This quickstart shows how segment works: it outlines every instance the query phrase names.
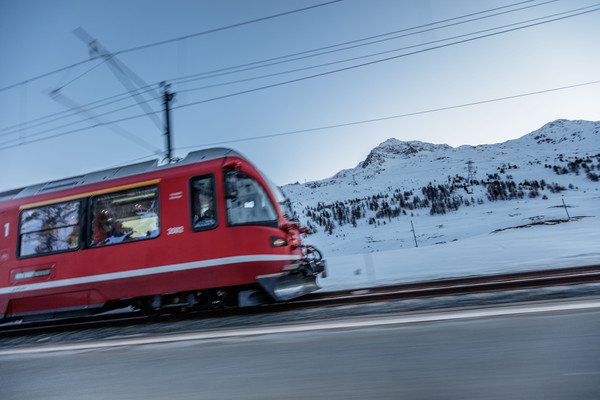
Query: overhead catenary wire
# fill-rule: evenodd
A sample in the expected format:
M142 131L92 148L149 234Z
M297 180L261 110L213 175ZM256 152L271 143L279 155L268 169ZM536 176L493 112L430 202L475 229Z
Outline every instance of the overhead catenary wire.
M552 22L566 19L600 10L600 8L596 8L590 10L582 11L568 15L565 15L548 20L486 34L449 43L398 55L337 69L320 73L273 84L229 94L189 103L173 107L172 109L179 109L240 95L307 80L340 72L345 71L389 61L421 53L451 46L515 31ZM90 127L80 128L33 140L23 140L17 144L0 146L0 151L22 145L36 142L83 131L96 127L141 118L147 114L141 114L111 121Z
M184 40L204 35L238 27L279 17L339 2L343 0L332 1L282 13L256 19L235 24L213 29L196 33L175 38L143 45L121 50L113 53L115 55L127 53ZM42 74L5 87L0 88L0 92L61 72L63 72L101 58L101 56L96 56L49 72ZM515 3L482 11L442 20L410 28L406 28L401 31L407 31L459 19L494 11L536 1L537 0L526 0ZM530 6L533 7L558 1L560 0L551 0L543 3ZM328 47L317 49L322 50ZM363 40L367 39L358 39L358 41ZM317 50L309 50L309 52ZM383 35L392 34L388 33Z
M600 80L595 80L581 83L530 92L477 101L455 105L412 112L364 120L348 122L324 126L284 132L223 141L199 144L197 145L180 147L179 150L198 149L218 145L228 144L286 136L350 126L379 122L387 120L396 119L462 108L509 100L519 98L543 94L587 86L600 84ZM119 165L122 165L152 157L154 154L138 158ZM67 135L74 132L66 132L53 136L55 137ZM13 146L7 146L5 147L0 147L0 151L5 149ZM78 131L85 130L80 128ZM117 123L122 121L113 121Z
M449 43L397 55L363 63L345 67L320 73L268 85L260 87L198 101L174 107L172 109L179 109L197 105L217 100L220 100L243 94L247 94L261 90L267 89L320 77L363 67L393 60L413 55L473 41L528 28L577 16L593 12L600 11L600 7L590 10L584 11L577 13L527 25L508 29L497 32L490 33Z
M171 43L217 32L235 28L289 15L329 5L343 1L344 0L332 0L327 2L288 11L268 16L258 18L204 31L171 39L161 41L134 47L114 52L113 56L145 49ZM0 88L0 92L8 90L30 82L44 78L76 67L101 58L103 56L97 56L48 72L39 75L5 87Z
M184 150L195 148L200 148L226 144L257 140L293 135L303 133L326 130L357 125L360 125L408 117L445 111L462 108L509 100L554 92L581 87L600 84L600 80L581 83L531 92L477 101L456 105L417 111L401 114L370 119L336 124L285 132L264 135L247 138L242 138L225 141L206 143L195 146L189 146L178 148Z
M75 121L58 126L29 134L26 138L31 139L40 136L46 133L70 127L76 125L86 123L86 120L77 120ZM140 107L138 102L115 110L111 110L100 114L94 115L96 119L118 112L127 110L127 109ZM70 116L80 114L82 110L89 112L94 109L85 109L86 105L82 105L67 111L74 111ZM19 142L24 145L23 138L14 138L0 143L0 147L10 143ZM93 124L86 129L94 128L100 126L116 123L111 121L107 121L102 123ZM152 98L143 101L147 103L154 100L158 100L161 98ZM162 111L153 111L150 113L157 114ZM148 114L146 113L139 115L141 117ZM30 143L36 142L34 140ZM42 138L41 140L46 139Z
M453 24L440 26L425 30L415 31L415 30L475 16L521 5L527 3L533 2L536 0L527 0L500 7L498 7L432 22L381 34L367 37L309 50L243 64L200 73L178 78L170 79L169 82L174 85L192 82L198 79L207 79L228 74L243 72L249 70L275 65L280 63L296 61L304 57L292 59L289 58L312 53L387 36L403 32L416 31L406 35L407 36L424 33L436 29L441 29L459 24L463 24L477 20L548 4L559 0L552 0L528 6L489 15ZM41 117L28 122L18 124L0 129L0 137L8 130L5 134L10 134L21 133L23 129L28 129L42 125L41 122L34 125L29 124L40 121L46 117ZM64 84L59 85L57 89L62 89L81 77L89 73L107 60L103 59L101 64L97 65ZM160 83L156 83L142 87L143 91L139 93L154 90L152 89ZM322 52L318 54L305 55L306 58L326 54ZM207 87L213 87L231 84L229 83L213 85ZM64 113L63 112L46 116L47 118ZM83 105L89 108L96 102ZM129 96L132 92L123 93L124 96ZM347 49L342 49L330 50L333 52ZM275 63L269 63L277 60L283 60ZM360 45L362 46L374 43L373 42ZM73 115L73 114L63 117L66 118ZM232 83L238 83L241 81L235 81ZM133 92L134 96L139 92ZM186 91L195 90L193 89L187 89ZM280 75L275 73L273 76ZM395 38L393 38L383 40L390 40ZM53 122L57 119L50 121Z
M93 113L93 112L78 104L62 94L60 90L56 90L51 93L51 97L56 101L71 109L77 109L79 113L85 115L89 120L93 121L104 122L101 118ZM135 144L150 150L155 154L161 154L161 150L149 142L122 128L115 124L111 124L107 126L115 132Z
M112 72L135 100L150 119L154 122L158 129L163 129L163 124L157 116L151 111L153 111L146 103L148 102L139 94L137 89L141 87L148 87L149 85L111 53L95 39L90 36L85 30L80 27L74 30L74 34L90 47L90 52L97 54L105 59ZM155 92L153 96L157 97L159 93Z
M71 79L65 83L58 85L56 89L61 90L68 86L74 82L87 75L108 61L105 57L102 61L85 71L85 72L81 73L74 78Z
M206 89L278 76L357 60L400 51L486 32L565 14L597 6L595 5L518 22L493 28L438 40L371 54L327 63L254 77L246 78L189 89L179 89L180 93ZM172 85L187 83L200 79L206 79L228 74L246 71L252 69L270 66L285 62L295 61L305 58L327 54L331 52L378 43L379 41L365 43L358 45L305 56L269 64L264 63L273 59L263 60L241 66L262 63L265 65L256 65L243 70L237 66L169 80ZM531 0L474 13L390 32L365 38L345 42L300 53L278 57L274 59L289 57L299 54L318 51L325 48L335 47L407 31L465 18L476 15L496 11L503 8L512 7L534 1ZM42 118L0 129L0 136L19 133L26 129L43 125L43 122L32 124ZM462 24L489 17L547 4L558 0L552 0L545 2L485 16L460 22ZM401 37L424 33L434 29L440 29L459 24L455 23L425 30L416 31L411 33L380 40L389 40ZM141 93L153 90L159 83L141 87ZM121 111L133 106L129 106L100 114L103 116ZM76 122L47 130L42 133L74 125ZM218 72L234 68L239 68L233 71L218 73ZM88 103L85 107L89 107L95 103ZM59 117L48 122L55 122ZM98 105L101 107L112 103ZM67 118L74 114L63 116ZM214 74L209 76L203 76L207 74ZM128 96L128 92L122 95Z
M162 128L162 123L155 113L147 114L152 110L145 99L138 93L138 89L133 85L144 86L148 86L144 81L117 59L107 50L81 28L78 28L73 32L90 47L90 51L96 54L101 55L115 74L125 87L129 89L129 94L135 99L137 103L160 129ZM50 97L69 109L86 116L88 120L103 122L104 121L91 110L89 110L66 97L62 92L64 85L50 92ZM138 145L154 151L155 153L160 154L160 150L156 150L156 147L147 141L115 124L110 124L109 128L123 137Z
M600 84L600 80L596 80L587 82L529 92L489 99L430 109L376 118L346 122L335 124L277 133L254 136L245 138L239 138L230 140L205 143L196 145L179 147L178 150L189 150L200 149L219 145L223 145L288 136L352 126L369 124L388 120L397 119L458 109L521 98L582 87ZM115 167L124 165L154 157L154 154L151 154L114 165Z
M599 3L592 6L588 6L564 12L549 15L491 28L450 37L403 47L355 57L295 69L281 72L277 72L264 75L208 85L200 87L188 89L179 89L180 93L202 90L212 88L262 79L319 68L358 60L397 52L414 48L422 47L428 45L439 43L471 36L524 24L544 19L551 18L599 6ZM194 80L190 80L183 83L188 83Z
M420 29L436 25L502 9L530 2L533 0L528 1L516 3L508 6L500 7L434 22L411 27L371 36L304 51L238 65L195 74L170 80L174 84L179 84L191 82L200 79L205 79L262 68L304 59L333 53L401 38L425 33L440 29L451 27L501 15L557 2L559 0L551 0L541 3L479 17L444 25L426 29ZM397 34L402 32L403 34L384 39L384 37ZM366 43L357 44L374 39L379 39ZM408 33L403 32L415 31Z
M20 133L21 129L29 129L40 126L79 114L77 110L65 110L63 111L54 113L39 117L24 123L15 124L4 128L0 128L0 136L5 136L13 134ZM93 110L111 105L119 102L131 100L130 91L98 100L82 105L88 109ZM126 110L126 109L136 107L137 103L132 105L123 107L109 112L110 113ZM145 93L154 90L150 88L145 88L141 89L137 89L137 93ZM157 100L161 97L157 97L152 100ZM82 121L77 121L78 123Z

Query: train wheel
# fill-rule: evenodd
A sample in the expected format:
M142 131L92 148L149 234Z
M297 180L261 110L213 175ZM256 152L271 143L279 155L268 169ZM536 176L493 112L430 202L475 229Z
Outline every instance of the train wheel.
M142 313L148 316L153 317L160 315L162 308L162 296L156 295L140 299L138 299L136 306Z

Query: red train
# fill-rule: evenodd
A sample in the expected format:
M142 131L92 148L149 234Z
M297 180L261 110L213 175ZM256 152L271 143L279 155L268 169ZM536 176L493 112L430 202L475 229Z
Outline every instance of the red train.
M92 314L126 306L151 312L159 312L169 307L188 308L207 306L246 306L291 299L318 289L315 278L325 271L325 263L317 249L302 245L300 234L309 232L292 221L288 201L251 163L231 149L216 148L191 153L178 163L161 166L152 161L97 172L0 193L0 319L29 319Z

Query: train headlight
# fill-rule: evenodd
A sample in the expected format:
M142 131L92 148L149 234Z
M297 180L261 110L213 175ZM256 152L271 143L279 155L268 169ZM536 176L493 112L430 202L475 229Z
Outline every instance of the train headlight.
M288 243L285 239L277 237L271 237L271 246L274 247L283 247L288 245Z

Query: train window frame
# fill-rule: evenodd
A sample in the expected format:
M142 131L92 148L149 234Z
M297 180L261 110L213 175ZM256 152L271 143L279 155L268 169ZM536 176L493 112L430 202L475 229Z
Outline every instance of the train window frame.
M65 200L33 207L25 208L19 212L19 216L17 234L17 258L24 259L77 251L83 248L85 240L83 234L85 230L84 211L85 206L82 198L80 198L78 199ZM52 207L57 207L72 203L77 204L76 219L76 223L72 224L66 224L38 230L31 230L23 233L23 227L24 223L23 218L24 213L45 209ZM66 228L77 228L78 232L73 236L67 235L64 240L70 237L77 238L77 246L35 253L23 254L24 236L40 232L65 229Z
M157 184L152 184L104 193L89 197L88 202L88 220L87 227L86 248L93 249L122 244L133 243L148 240L157 239L161 234L161 218L160 189ZM131 228L130 233L116 236L115 235L109 236L107 235L106 239L96 243L94 239L95 227L98 215L95 209L95 203L104 199L109 199L114 202L114 198L120 195L123 195L129 192L142 192L148 190L154 190L153 202L155 202L154 209L156 220L155 224L156 228L149 232L157 232L152 235L131 238L131 232L135 232L135 228ZM123 229L122 221L118 220L112 228L113 232L116 228L116 223L120 224L119 229ZM105 241L111 238L115 238L120 240L110 241ZM128 201L125 197L123 202ZM126 219L121 217L120 219Z
M189 220L192 231L197 232L201 232L217 228L219 224L217 194L215 174L203 174L194 176L189 179L189 202L190 220ZM210 186L212 190L212 195L209 201L209 208L212 200L213 207L212 211L213 217L201 218L197 212L198 207L195 201L199 189L194 187L194 182L207 179L210 179ZM205 223L201 220L204 219L209 223ZM210 222L211 218L214 222ZM203 211L205 212L210 211L209 210Z
M279 227L279 216L277 212L277 207L269 195L270 189L261 184L260 181L251 175L245 172L237 170L225 170L223 176L224 180L225 200L225 204L227 219L227 227L248 226L254 226ZM229 174L234 174L238 177L243 175L255 183L255 184L262 192L266 201L274 215L272 220L258 220L243 222L238 222L232 221L231 204L234 199L239 200L240 204L235 208L254 208L254 201L250 201L246 203L252 203L252 206L248 207L245 206L245 201L243 207L238 197L239 186L233 189L231 183L228 178ZM235 195L231 192L234 190L236 191Z
M265 177L265 180L275 200L278 204L281 211L283 215L286 220L291 221L299 222L298 217L294 211L291 201L285 194L282 189L267 177Z

